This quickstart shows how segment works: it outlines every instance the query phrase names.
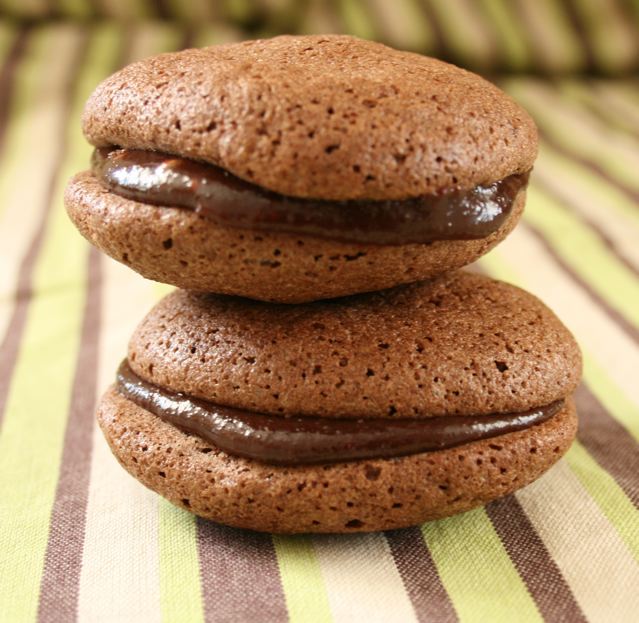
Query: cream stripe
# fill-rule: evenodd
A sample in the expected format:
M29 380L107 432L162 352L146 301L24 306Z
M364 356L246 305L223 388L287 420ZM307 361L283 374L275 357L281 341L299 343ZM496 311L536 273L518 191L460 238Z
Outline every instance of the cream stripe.
M498 248L479 261L497 278L511 280L503 268L511 266L522 279L526 289L540 297L562 320L589 352L593 354L600 365L635 405L639 407L639 386L635 372L639 369L639 350L619 327L574 281L557 266L537 239L524 228L519 226ZM620 353L623 353L623 364L620 366Z
M315 549L326 585L330 605L334 620L338 622L366 621L370 623L407 623L417 620L386 540L382 532L364 535L338 536L319 536L313 538Z
M604 517L577 478L570 470L564 460L560 462L540 479L516 494L518 499L561 571L588 619L593 622L628 621L634 620L639 609L639 592L631 587L639 587L639 567L626 546Z
M155 622L161 620L160 601L158 514L158 497L127 474L113 457L97 425L94 432L85 533L85 540L77 617L82 621L120 621ZM99 369L99 387L101 392L112 383L117 365L126 354L128 339L143 313L154 301L153 285L113 260L104 258L103 317Z
M591 99L600 98L607 108L613 111L617 117L622 118L637 131L639 128L639 107L638 102L629 100L624 94L624 90L620 89L616 81L612 82L603 80L599 80L594 83L594 92L589 89L584 89Z
M15 104L10 111L7 140L3 154L0 182L0 247L2 251L2 269L0 279L0 341L4 335L13 311L13 302L21 263L39 226L44 202L49 192L50 172L57 163L61 125L65 121L67 104L64 97L72 69L71 60L77 49L77 33L68 28L58 29L32 35L24 63L18 69L16 76ZM53 64L48 61L54 53L59 60ZM43 63L47 63L47 71L41 71Z
M541 621L541 616L525 584L519 575L484 509L480 508L463 514L422 525L422 533L457 614L462 622L473 622L509 623L513 621Z
M177 25L171 23L157 22L148 22L135 25L132 30L130 48L127 53L127 63L138 61L146 57L164 52L174 51L179 47L182 33Z

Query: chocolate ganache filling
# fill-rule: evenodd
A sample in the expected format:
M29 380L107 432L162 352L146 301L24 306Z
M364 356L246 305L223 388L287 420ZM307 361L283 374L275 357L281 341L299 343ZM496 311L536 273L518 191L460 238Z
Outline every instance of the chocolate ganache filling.
M256 459L267 463L288 465L335 462L364 459L395 457L422 452L445 449L474 441L528 428L549 419L563 408L564 401L560 400L544 406L519 413L471 416L446 416L415 419L340 419L313 417L288 417L257 413L218 405L179 393L172 392L149 383L138 377L125 359L118 369L116 386L120 393L134 403L180 429L196 435L229 454Z
M453 189L441 193L400 200L356 200L334 201L298 198L277 194L245 181L214 165L154 151L113 148L97 148L92 156L92 171L103 185L114 193L129 199L153 205L185 208L204 215L222 226L317 236L334 240L389 245L432 242L442 240L468 240L485 238L500 228L508 217L518 193L526 187L529 173L514 174L500 180L468 190Z

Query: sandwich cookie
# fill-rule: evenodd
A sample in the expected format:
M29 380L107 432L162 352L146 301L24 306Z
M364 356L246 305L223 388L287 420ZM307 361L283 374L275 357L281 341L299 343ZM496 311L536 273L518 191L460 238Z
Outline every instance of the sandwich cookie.
M85 135L95 148L89 170L72 178L65 195L68 212L83 235L106 253L149 278L189 289L239 295L272 302L301 302L387 288L432 277L470 263L503 239L517 223L524 206L526 184L537 152L537 130L527 113L498 88L476 75L440 61L346 36L287 36L154 56L126 67L103 82L87 102L83 122Z
M201 516L233 526L280 533L373 531L408 526L471 509L515 490L538 478L566 452L576 432L576 416L571 396L581 377L581 355L572 335L537 298L513 286L475 274L458 272L428 283L414 284L376 293L299 306L275 305L230 297L177 291L161 301L138 326L113 386L105 393L98 410L99 423L115 456L134 477L169 500Z

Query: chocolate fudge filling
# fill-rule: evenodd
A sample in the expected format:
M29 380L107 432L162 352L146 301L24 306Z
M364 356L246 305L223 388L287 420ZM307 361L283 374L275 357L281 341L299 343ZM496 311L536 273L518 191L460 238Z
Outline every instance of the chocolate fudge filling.
M154 205L185 208L201 214L222 226L317 236L330 239L373 244L396 245L444 240L468 240L485 238L500 228L508 217L517 196L527 185L529 173L517 174L468 190L453 189L442 193L401 200L365 200L333 201L296 198L277 194L245 181L216 166L154 151L113 148L98 148L92 155L92 171L103 185L116 194L136 201Z
M117 371L117 389L124 397L176 427L200 437L225 452L274 464L292 465L393 457L428 451L440 450L487 438L525 429L549 419L563 408L564 400L519 413L472 416L447 416L416 419L338 419L314 417L287 417L264 414L217 405L210 402L167 390L146 382L134 373L125 359Z

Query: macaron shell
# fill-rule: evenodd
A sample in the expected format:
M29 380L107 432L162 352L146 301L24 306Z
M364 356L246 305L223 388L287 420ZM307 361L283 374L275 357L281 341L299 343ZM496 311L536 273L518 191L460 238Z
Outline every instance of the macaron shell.
M479 76L433 58L391 49L381 44L342 35L280 37L163 54L131 64L104 81L87 101L83 121L84 132L91 144L157 150L211 162L248 181L285 195L329 199L376 199L413 197L455 187L466 189L531 169L537 152L537 132L531 117L505 93Z
M264 413L332 417L420 417L520 412L552 402L574 392L581 374L580 351L571 334L541 301L517 287L480 275L459 271L428 283L414 284L380 292L298 306L274 305L230 297L174 292L157 304L141 322L130 340L128 358L134 373L153 384L225 405Z
M90 172L84 172L72 178L66 190L65 203L70 217L85 238L104 252L147 278L193 290L235 295L273 302L297 303L383 289L436 276L473 262L505 238L516 225L524 208L525 192L519 194L509 216L501 228L486 238L475 240L439 241L430 244L378 245L340 242L309 236L220 227L211 220L185 209L149 205L123 198L106 190Z
M103 397L98 409L98 421L114 455L127 471L146 486L177 505L203 517L232 526L277 533L327 532L332 533L364 532L400 528L466 511L513 492L538 478L566 452L576 433L577 421L573 402L570 398L561 412L546 422L531 428L441 451L417 454L389 460L383 459L311 466L275 466L225 454L198 437L186 434L129 401L111 387Z

